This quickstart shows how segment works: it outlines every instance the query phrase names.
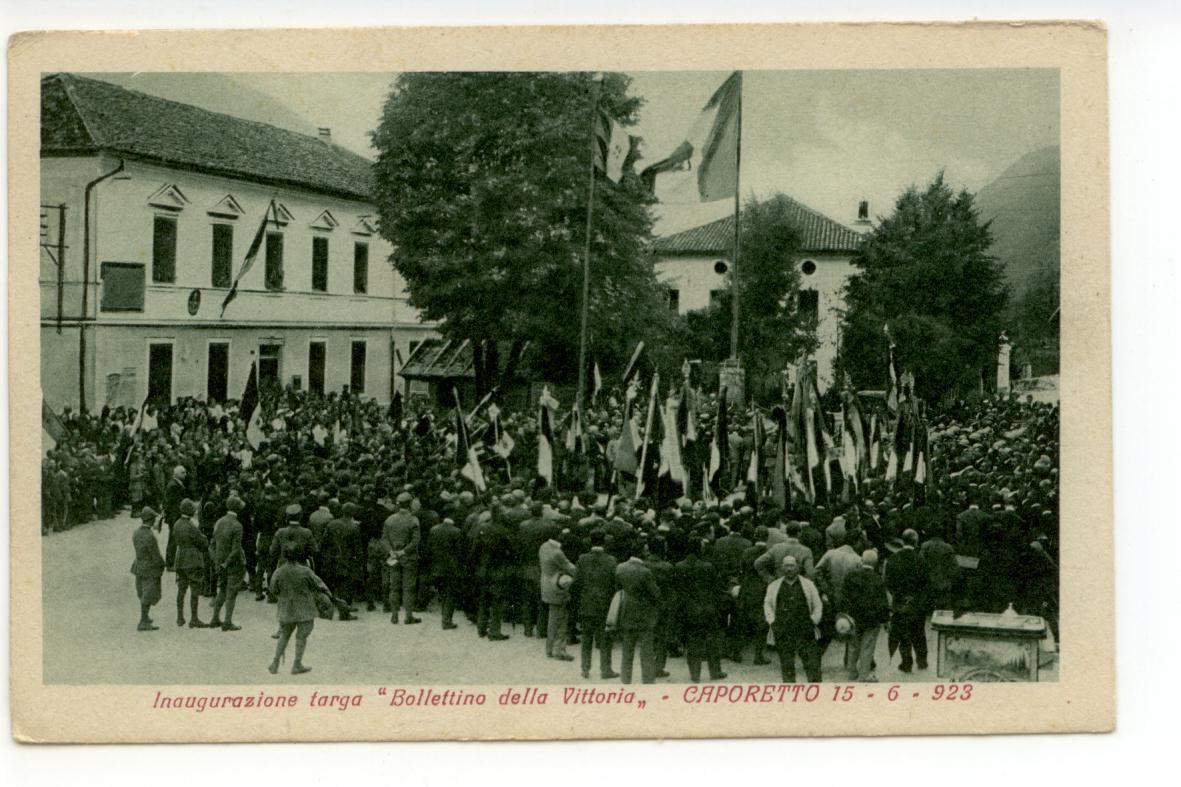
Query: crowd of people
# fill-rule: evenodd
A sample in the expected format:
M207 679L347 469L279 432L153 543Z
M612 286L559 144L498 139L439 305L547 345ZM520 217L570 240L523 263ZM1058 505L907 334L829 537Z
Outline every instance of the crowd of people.
M133 536L140 630L156 630L150 614L166 572L176 573L176 624L236 631L234 601L244 592L277 605L275 672L292 637L297 641L293 672L307 671L302 657L316 616L387 615L391 624L412 625L426 620L453 631L457 611L474 622L478 635L494 642L509 638L509 624L544 643L545 657L578 663L587 678L598 651L598 676L631 682L637 653L643 683L669 675L670 658L685 656L690 680L724 680L723 660L769 664L774 650L783 681L795 681L797 658L809 682L822 680L821 657L830 646L845 648L843 679L874 680L874 649L883 630L903 672L929 670L925 627L932 610L1016 612L1045 616L1057 641L1058 407L1009 397L962 403L928 416L932 475L922 481L870 472L854 488L822 483L816 496L791 493L781 505L748 472L754 439L774 440L774 428L750 428L759 411L730 412L726 463L715 494L699 494L700 481L655 479L639 491L613 468L625 422L622 396L602 395L581 419L583 438L572 451L557 437L551 478L538 476L539 426L536 412L474 414L462 431L453 413L403 412L346 394L318 395L288 390L264 398L263 441L253 446L236 406L188 399L160 408L61 414L66 433L43 460L44 530L52 531L111 516L127 505L142 523ZM479 487L455 456L469 426L482 463ZM713 420L702 416L697 446L708 446ZM704 467L695 449L685 445L686 467ZM756 475L774 470L769 449ZM716 400L703 396L702 414L716 410ZM208 598L209 619L201 620L199 598ZM153 532L168 529L163 551Z

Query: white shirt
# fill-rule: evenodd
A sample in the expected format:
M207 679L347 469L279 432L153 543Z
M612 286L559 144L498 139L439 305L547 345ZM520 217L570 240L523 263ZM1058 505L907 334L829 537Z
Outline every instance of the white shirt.
M809 609L809 613L814 625L818 625L821 619L823 611L823 605L815 585L812 581L802 575L796 579L801 585ZM764 600L764 616L769 626L773 625L775 620L777 596L785 578L781 576L769 583Z

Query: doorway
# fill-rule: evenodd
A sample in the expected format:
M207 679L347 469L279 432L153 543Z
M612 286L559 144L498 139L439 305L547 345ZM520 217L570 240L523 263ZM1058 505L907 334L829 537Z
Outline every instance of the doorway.
M261 344L259 348L258 379L260 390L276 390L280 389L282 344Z
M171 404L172 396L173 346L172 342L150 342L149 346L148 371L148 399L151 403L163 406Z
M309 391L320 395L324 394L326 355L326 343L322 341L312 341L309 345L308 380Z
M229 341L216 341L208 344L207 383L207 403L223 402L227 399L228 385Z

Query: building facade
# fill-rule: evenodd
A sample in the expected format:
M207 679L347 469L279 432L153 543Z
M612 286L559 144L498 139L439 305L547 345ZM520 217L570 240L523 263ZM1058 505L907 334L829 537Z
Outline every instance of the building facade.
M822 389L831 383L839 338L845 283L854 272L851 259L860 246L862 234L788 198L794 220L800 235L800 250L797 256L784 259L784 264L798 267L800 282L797 308L811 316L817 326L818 349L812 359L816 362L818 379ZM733 215L701 226L658 238L653 245L657 277L668 290L669 307L683 314L708 307L724 291L732 259L735 226ZM868 229L868 219L858 222L858 230ZM869 208L862 203L860 215L866 217Z
M146 397L164 403L184 396L215 400L240 397L252 363L258 363L260 384L330 391L350 390L385 403L402 384L398 368L420 340L436 335L407 304L405 285L390 263L391 247L377 232L371 198L372 178L369 161L320 139L153 97L68 73L42 79L41 240L41 376L44 398L53 407L138 406ZM254 262L240 280L234 300L221 308L256 236L261 239Z

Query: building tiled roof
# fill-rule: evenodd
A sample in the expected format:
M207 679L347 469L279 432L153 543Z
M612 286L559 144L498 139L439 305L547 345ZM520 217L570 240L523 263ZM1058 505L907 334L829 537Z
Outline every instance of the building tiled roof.
M372 195L372 164L363 157L314 137L141 93L98 80L62 73L42 78L41 125L41 155L60 155L105 152L154 163L268 184L300 187L323 193L369 201Z
M800 235L800 250L804 252L854 252L860 248L862 237L851 229L788 197L779 197L787 203ZM653 249L655 253L664 255L727 254L732 251L734 238L734 216L730 215L707 224L655 239Z
M466 340L460 342L438 339L426 339L419 344L399 373L405 379L441 380L448 379L474 379L474 361L470 342Z

